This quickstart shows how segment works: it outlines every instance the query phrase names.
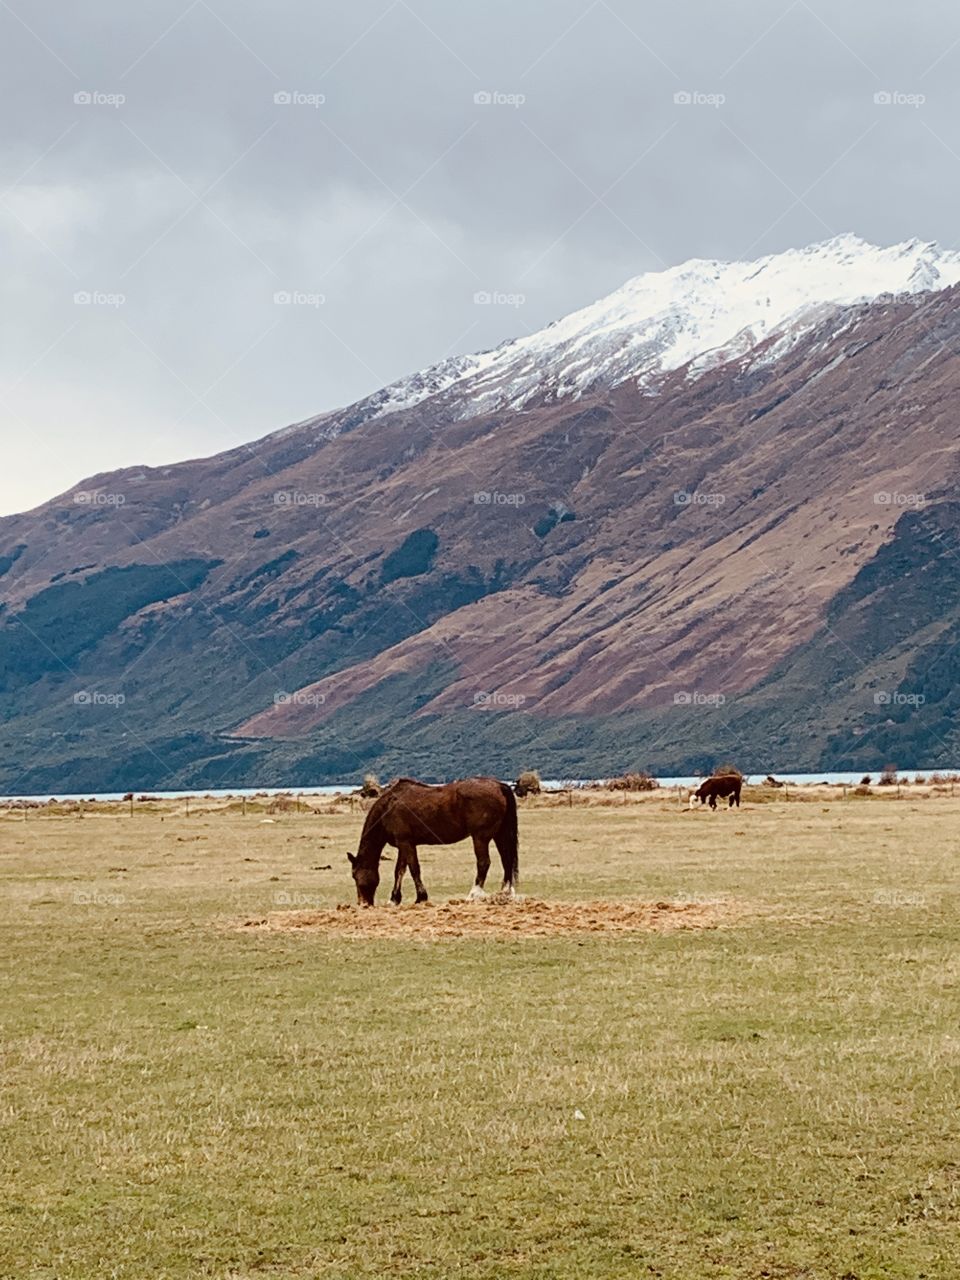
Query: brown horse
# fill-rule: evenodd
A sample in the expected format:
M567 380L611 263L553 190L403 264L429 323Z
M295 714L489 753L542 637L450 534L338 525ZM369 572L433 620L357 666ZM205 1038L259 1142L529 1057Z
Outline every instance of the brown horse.
M709 802L710 808L717 810L717 798L728 798L728 807L732 808L735 804L739 808L743 778L738 775L721 775L711 777L705 780L696 791L691 792L689 804L690 808L694 808L697 800L702 804Z
M417 903L426 901L428 896L421 877L417 848L419 844L446 845L472 836L477 872L470 898L483 898L485 880L490 867L489 841L495 841L504 870L503 890L513 895L518 880L518 827L516 799L510 787L490 777L477 777L434 786L411 779L400 779L383 792L367 814L356 855L348 854L360 906L373 906L378 883L381 853L386 843L398 849L391 902L397 906L401 901L401 881L408 866L414 879Z

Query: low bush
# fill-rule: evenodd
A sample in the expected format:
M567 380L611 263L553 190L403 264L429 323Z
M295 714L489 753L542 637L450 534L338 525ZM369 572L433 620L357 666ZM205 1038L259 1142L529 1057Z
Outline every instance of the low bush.
M650 791L659 788L659 782L645 771L636 771L627 773L619 777L608 779L603 785L607 790L638 792Z

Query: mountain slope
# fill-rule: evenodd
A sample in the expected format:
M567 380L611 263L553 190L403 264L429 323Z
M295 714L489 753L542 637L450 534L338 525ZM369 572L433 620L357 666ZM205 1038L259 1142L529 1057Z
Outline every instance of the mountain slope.
M560 322L532 399L508 343L494 409L475 387L447 385L398 410L388 393L209 460L98 477L30 514L0 521L0 680L3 697L1 786L22 791L322 781L370 768L440 776L483 768L506 775L528 762L557 774L604 773L634 764L666 770L696 768L724 754L753 769L883 764L888 755L902 763L956 764L951 709L952 636L960 634L954 588L960 327L956 290L940 288L958 269L955 258L915 243L842 268L845 288L797 278L797 262L756 264L778 286L775 323L759 315L723 358L702 348L755 312L756 297L708 332L702 279L673 306L675 342L693 342L697 360L671 369L666 347L651 366L622 354L632 326L591 322L587 335L612 361L572 397L553 378L583 322ZM825 253L831 262L864 253L846 240Z

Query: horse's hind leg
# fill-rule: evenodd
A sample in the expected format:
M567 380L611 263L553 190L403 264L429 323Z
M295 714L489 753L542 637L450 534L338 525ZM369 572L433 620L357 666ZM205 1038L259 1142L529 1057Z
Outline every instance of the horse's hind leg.
M428 895L422 880L416 845L401 846L400 855L405 857L405 861L411 872L416 890L416 902L421 903L428 900Z
M516 895L515 883L516 863L511 861L508 844L501 844L502 837L494 837L503 868L504 878L500 893L512 897Z
M476 881L468 896L470 900L480 899L486 897L484 886L490 865L489 844L489 839L474 835L473 840L474 850L476 858Z
M402 900L402 893L401 886L407 863L404 849L401 846L398 851L395 867L394 885L390 900L393 905L400 905Z

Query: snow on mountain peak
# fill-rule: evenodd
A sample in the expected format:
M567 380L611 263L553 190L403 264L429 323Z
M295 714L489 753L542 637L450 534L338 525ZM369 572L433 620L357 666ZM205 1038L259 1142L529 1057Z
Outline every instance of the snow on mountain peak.
M637 276L609 295L530 334L478 355L455 357L388 386L357 406L362 419L410 407L428 398L443 395L446 411L459 418L508 407L519 408L536 400L575 397L593 389L612 387L631 379L652 392L663 375L688 365L691 378L729 359L744 356L767 339L776 338L768 353L778 358L806 332L840 309L880 298L939 290L960 282L960 253L915 239L887 247L875 246L850 233L815 244L750 261L728 262L695 258L670 268Z

